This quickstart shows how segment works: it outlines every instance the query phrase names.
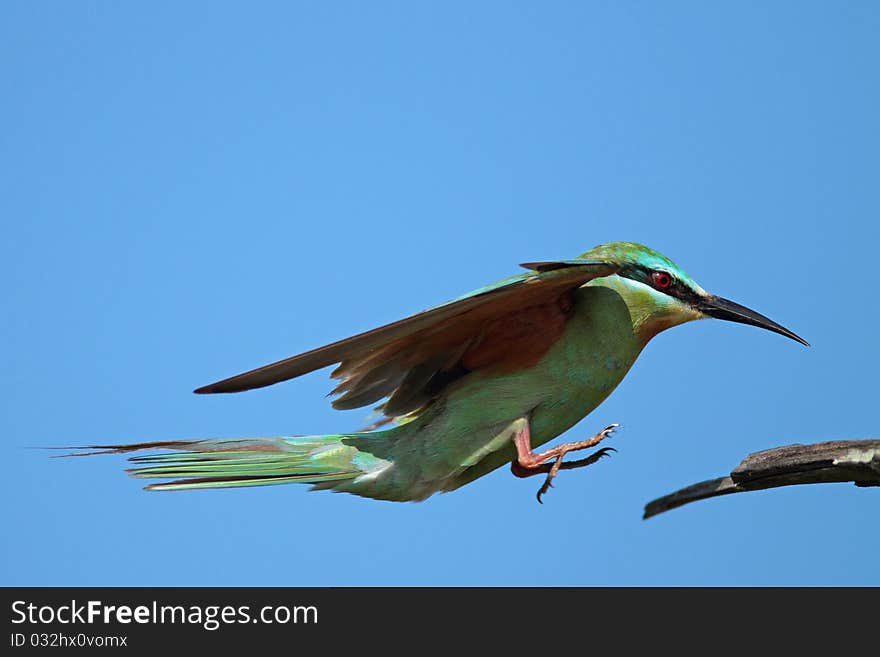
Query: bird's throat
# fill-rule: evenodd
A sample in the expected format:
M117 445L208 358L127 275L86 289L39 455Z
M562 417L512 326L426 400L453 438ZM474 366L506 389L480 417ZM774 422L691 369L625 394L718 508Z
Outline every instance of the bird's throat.
M642 346L646 345L654 336L671 327L701 318L701 314L675 298L664 294L640 282L616 275L593 280L586 285L609 288L617 293L628 309L633 333Z

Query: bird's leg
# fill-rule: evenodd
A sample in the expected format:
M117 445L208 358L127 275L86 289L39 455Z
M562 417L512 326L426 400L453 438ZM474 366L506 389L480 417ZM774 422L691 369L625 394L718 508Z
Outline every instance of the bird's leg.
M547 477L537 494L538 501L542 502L541 498L552 485L552 481L561 469L571 469L590 465L609 453L614 448L605 448L584 459L563 463L563 456L569 452L592 448L612 434L619 425L615 424L610 425L589 439L563 444L536 454L531 447L529 425L527 421L513 437L517 452L517 458L511 463L511 470L516 477L526 477L538 474L547 473Z

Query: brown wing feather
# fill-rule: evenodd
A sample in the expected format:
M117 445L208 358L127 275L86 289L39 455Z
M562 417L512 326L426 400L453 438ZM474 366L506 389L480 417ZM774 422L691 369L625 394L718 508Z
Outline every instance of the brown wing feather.
M461 360L462 366L470 371L491 368L498 371L511 372L534 366L562 334L572 307L569 290L553 302L522 309L515 313L498 318L487 324L480 339L466 350Z
M588 261L570 261L557 267L545 262L541 271L332 344L197 389L196 393L236 392L271 385L335 363L340 363L331 376L342 380L332 393L342 395L332 403L336 408L356 408L390 396L384 410L389 414L401 415L421 407L458 373L491 367L513 370L534 364L560 336L567 318L570 291L589 280L614 273L617 267L608 263Z

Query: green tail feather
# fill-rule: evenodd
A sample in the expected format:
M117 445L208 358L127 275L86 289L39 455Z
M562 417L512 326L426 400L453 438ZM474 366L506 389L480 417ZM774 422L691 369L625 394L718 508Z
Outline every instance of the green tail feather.
M179 451L130 457L130 461L137 465L127 470L133 477L147 479L171 479L171 481L146 485L145 490L181 490L305 483L332 487L333 482L347 481L371 471L372 464L364 460L356 448L341 443L345 435L331 435L288 438L265 438L261 439L170 441L127 445L93 446L79 448L93 451L71 455L82 456L94 454L121 453L150 449L174 449Z

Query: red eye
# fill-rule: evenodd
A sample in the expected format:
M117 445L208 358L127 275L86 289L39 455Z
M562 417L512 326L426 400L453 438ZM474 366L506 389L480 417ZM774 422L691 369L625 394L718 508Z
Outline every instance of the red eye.
M668 273L660 271L652 272L652 279L655 286L659 289L665 289L669 287L672 281L671 277Z

